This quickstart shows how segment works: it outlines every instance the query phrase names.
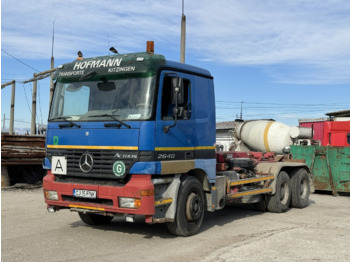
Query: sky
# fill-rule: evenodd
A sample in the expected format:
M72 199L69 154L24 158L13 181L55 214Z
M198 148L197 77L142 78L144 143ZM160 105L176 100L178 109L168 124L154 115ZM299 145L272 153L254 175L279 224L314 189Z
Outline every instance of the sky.
M350 0L295 0L291 1L269 0L220 0L216 1L204 0L192 1L184 0L184 13L186 17L186 63L208 69L214 77L217 122L232 121L242 115L244 119L274 119L289 125L298 125L298 119L325 117L325 113L350 109ZM55 0L1 0L1 84L16 80L15 125L16 130L30 129L32 90L32 83L24 84L22 82L31 78L34 73L49 70L52 51L52 39L54 26L54 43L53 53L55 60L55 66L75 60L77 51L81 50L86 58L109 54L108 47L113 46L121 53L140 52L145 51L147 40L155 40L155 53L163 54L169 60L180 61L180 31L182 8L182 0L86 0L82 1L74 0L59 1ZM49 80L45 79L38 82L37 113L37 123L46 125L49 108ZM11 85L1 90L1 126L5 115L5 125L8 129L10 112Z

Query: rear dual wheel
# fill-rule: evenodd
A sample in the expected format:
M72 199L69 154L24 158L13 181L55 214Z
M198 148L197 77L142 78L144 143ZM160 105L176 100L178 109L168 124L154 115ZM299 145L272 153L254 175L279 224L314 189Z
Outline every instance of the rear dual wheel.
M307 206L309 201L310 189L310 185L308 173L306 169L302 168L300 169L299 169L292 175L291 180L291 187L292 193L291 206L295 208L303 208Z
M287 211L289 207L291 200L291 186L290 179L288 175L285 171L281 171L278 176L276 182L276 191L274 195L267 195L266 198L267 210L271 212L280 213Z

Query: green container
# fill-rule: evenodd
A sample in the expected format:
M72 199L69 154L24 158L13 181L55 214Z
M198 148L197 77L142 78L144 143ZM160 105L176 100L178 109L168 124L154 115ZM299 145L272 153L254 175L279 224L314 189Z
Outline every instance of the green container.
M291 153L294 159L304 159L309 167L314 179L315 190L319 190L332 191L334 196L339 192L350 192L350 147L316 146L303 146L293 145L291 148Z

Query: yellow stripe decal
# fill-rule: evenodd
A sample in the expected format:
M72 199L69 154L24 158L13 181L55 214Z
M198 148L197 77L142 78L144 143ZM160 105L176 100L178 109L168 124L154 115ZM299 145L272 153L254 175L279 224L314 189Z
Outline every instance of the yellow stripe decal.
M132 146L96 146L76 145L47 145L47 148L58 149L97 149L118 150L138 150L138 147ZM156 146L155 151L176 151L195 150L215 150L215 146L199 146L197 147L157 147Z
M161 199L157 201L155 201L155 206L165 205L168 204L172 203L173 199L172 201L172 198L167 198L169 199Z
M138 150L138 147L130 146L89 146L67 145L47 145L47 148L60 149L97 149L116 150Z
M200 146L196 147L157 147L156 146L155 151L177 151L194 150L215 150L215 146Z
M264 145L267 152L270 152L271 151L269 147L268 140L268 135L269 129L274 122L275 121L270 121L266 126L264 132Z
M272 188L266 188L264 189L248 191L240 193L232 194L226 196L229 198L236 198L245 196L250 195L254 195L262 193L272 192Z
M266 176L268 177L263 177L251 179L246 179L234 182L230 182L230 186L240 185L245 184L257 182L269 180L272 180L276 177L272 176Z
M75 205L69 205L69 207L74 208L78 208L87 209L94 210L105 211L105 209L103 208L91 207L87 206Z

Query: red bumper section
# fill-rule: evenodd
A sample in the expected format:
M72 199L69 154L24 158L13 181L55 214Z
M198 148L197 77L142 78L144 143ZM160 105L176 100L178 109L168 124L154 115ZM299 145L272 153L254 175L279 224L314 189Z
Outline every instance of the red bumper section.
M58 210L64 208L77 208L89 210L99 210L102 212L106 212L122 214L127 214L146 215L146 222L149 221L155 212L154 195L154 186L151 180L151 175L132 175L130 181L122 187L111 186L93 185L55 182L55 176L49 171L43 180L43 189L45 190L56 191L58 195L58 200L50 200L45 197L45 201L48 207L54 207ZM97 192L97 198L92 200L87 199L75 198L73 195L73 189L84 190L91 190ZM138 208L123 208L119 206L119 197L134 198L139 199L140 203Z

